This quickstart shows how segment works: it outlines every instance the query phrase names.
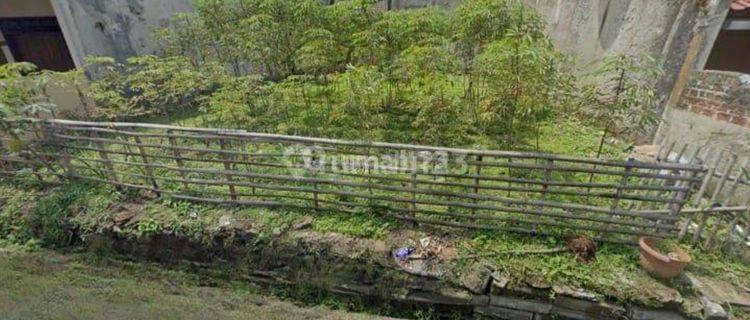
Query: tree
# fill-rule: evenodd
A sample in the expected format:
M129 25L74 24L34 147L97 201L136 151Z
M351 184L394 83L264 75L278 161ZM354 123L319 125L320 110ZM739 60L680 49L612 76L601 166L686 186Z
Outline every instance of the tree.
M206 98L226 81L226 75L221 71L221 67L213 63L209 63L197 69L192 66L187 58L180 56L162 57L145 55L128 58L125 64L117 63L114 59L103 57L87 57L87 67L94 75L94 80L89 89L90 95L98 106L97 111L98 115L109 119L128 118L157 114L165 114L170 111L193 108L203 103Z
M477 99L478 103L476 107L477 121L487 135L506 135L505 146L514 147L520 142L520 137L531 132L537 132L538 124L552 116L571 78L562 69L563 56L555 51L549 39L536 37L527 31L513 28L503 39L490 43L483 53L476 58L477 63L473 69L474 77L483 80L478 86L480 90Z
M641 55L637 56L618 55L605 58L598 69L590 75L596 83L583 87L581 110L586 119L590 119L590 124L600 128L602 133L595 157L600 157L607 138L613 136L619 136L642 133L659 121L659 116L656 112L656 95L653 85L662 73L662 69L652 57Z
M356 132L345 133L348 137L363 140L376 140L383 136L383 130L386 126L386 119L384 113L384 109L386 77L374 67L368 66L356 67L352 66L337 78L337 86L340 91L339 95L343 101L335 106L333 117L342 128L354 128Z

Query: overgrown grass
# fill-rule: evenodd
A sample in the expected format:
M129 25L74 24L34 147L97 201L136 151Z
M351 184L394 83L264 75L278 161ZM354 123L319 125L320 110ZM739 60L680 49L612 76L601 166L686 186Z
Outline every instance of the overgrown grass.
M110 186L71 183L55 188L44 188L37 185L31 179L20 184L14 181L3 181L0 185L0 196L7 200L0 214L0 236L13 242L52 246L69 244L64 230L74 227L83 235L99 232L121 203L139 203L137 222L124 227L120 232L145 238L159 232L168 232L202 241L211 241L214 233L220 231L224 221L233 225L249 222L255 232L259 232L259 241L278 233L297 221L311 217L313 230L319 232L333 232L364 238L387 239L391 232L400 228L408 228L408 224L392 220L364 211L358 214L324 211L273 209L257 207L226 207L162 199L152 199L137 192L126 190L119 191ZM664 289L665 285L652 279L637 267L638 254L634 247L605 244L599 248L596 261L590 264L581 264L568 254L542 255L502 255L486 261L516 281L530 281L581 287L600 294L625 301L637 300L646 303L654 303L648 291ZM510 250L551 248L563 245L566 234L560 233L546 237L532 237L499 231L485 232L455 232L461 255L480 254ZM591 156L595 151L599 132L572 121L548 123L542 127L539 144L542 151L585 156ZM750 269L736 259L727 259L723 254L694 251L695 263L691 268L694 272L747 286ZM201 119L193 113L157 120L191 126L203 125ZM613 147L605 148L605 154L612 158L624 158L624 143L613 141ZM225 191L222 185L211 189ZM181 188L179 184L161 186ZM92 159L98 155L87 151Z
M240 319L369 319L378 317L331 310L324 306L299 307L295 301L282 301L265 293L261 295L265 290L251 284L187 272L178 269L167 269L157 265L130 262L108 258L100 262L93 261L85 254L62 255L56 252L44 250L31 252L20 246L0 244L0 313L4 319ZM332 300L330 304L339 306L346 311L346 305Z
M0 218L4 241L23 244L31 248L69 244L64 232L73 226L84 236L99 231L118 209L120 203L139 203L137 222L122 227L121 232L140 237L147 237L158 232L168 232L201 241L212 241L212 236L221 230L223 221L230 221L232 227L243 223L257 233L259 243L285 230L291 225L305 218L312 218L312 230L319 232L334 232L362 238L373 238L388 241L392 232L402 228L410 228L408 224L383 218L373 214L358 215L332 212L309 212L302 210L284 210L249 207L230 208L162 199L140 199L107 186L80 184L72 184L50 189L39 189L34 195L6 183L0 184L0 195L7 199ZM635 247L609 244L599 246L596 261L584 265L567 253L540 255L500 255L483 260L511 279L514 285L534 284L563 285L580 288L621 301L658 305L658 292L672 285L656 281L640 270L637 264L638 254ZM564 246L565 233L544 237L535 237L499 231L453 231L452 236L458 247L460 255L483 254L510 250L543 249ZM743 286L750 286L750 268L737 259L730 258L718 252L709 253L689 248L693 254L695 263L688 270L699 275L712 277ZM37 217L30 221L43 221L43 232L30 228L28 216Z
M370 238L381 238L398 226L401 222L391 219L386 219L380 216L366 213L362 214L353 214L329 212L315 219L313 224L315 231L326 232L335 232L357 237Z
M595 157L598 145L602 132L574 118L561 118L556 121L543 123L540 128L539 145L539 150L550 153L586 157ZM604 146L601 157L607 159L623 159L627 154L625 150L628 146L625 142L616 138L610 138ZM536 140L531 140L526 143L532 145L536 144Z

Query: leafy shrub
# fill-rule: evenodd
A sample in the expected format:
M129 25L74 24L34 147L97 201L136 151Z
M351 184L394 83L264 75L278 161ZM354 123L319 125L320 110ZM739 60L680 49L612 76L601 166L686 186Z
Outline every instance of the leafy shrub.
M476 58L477 62L473 71L482 81L481 90L477 95L478 124L490 135L505 135L507 147L517 145L517 137L523 133L534 132L541 121L548 119L554 114L560 90L566 88L568 79L561 70L562 56L555 51L552 45L547 39L534 37L515 30L503 39L490 43L487 49Z
M119 64L110 58L98 57L90 57L87 62L90 68L95 75L95 80L90 88L90 94L98 106L99 115L110 119L142 116L156 114L165 114L170 111L198 106L201 102L224 82L225 78L215 64L208 64L200 68L194 68L186 58L180 56L160 57L147 55L129 58L125 64Z
M4 109L2 113L32 117L37 117L43 114L53 114L54 106L50 101L49 97L46 91L51 78L52 72L42 70L40 71L34 64L26 62L20 62L18 63L8 63L0 66L0 108Z
M572 104L596 100L592 105L606 109L604 96L613 88L588 88L580 95L575 87L576 79L564 68L568 58L557 52L543 32L545 24L541 17L516 0L486 0L464 1L452 11L439 7L392 11L381 11L376 0L344 0L325 6L317 0L199 0L196 13L175 15L172 27L157 32L164 45L162 57L146 56L129 59L124 66L102 59L93 88L94 96L109 117L146 115L199 106L210 124L274 133L448 145L483 144L487 147L528 148L538 136L541 123L569 110L582 111Z
M656 103L656 93L653 85L662 74L662 70L653 58L646 56L637 56L617 55L605 59L599 67L590 76L595 84L586 85L582 90L582 98L579 110L584 119L590 119L590 125L601 129L602 133L596 156L600 156L607 137L614 136L632 136L643 133L659 121Z
M238 77L231 80L223 87L212 94L204 108L209 122L218 126L226 126L236 128L241 128L247 126L256 126L256 117L262 115L262 112L258 112L258 104L260 88L263 85L257 77L248 76L246 77Z

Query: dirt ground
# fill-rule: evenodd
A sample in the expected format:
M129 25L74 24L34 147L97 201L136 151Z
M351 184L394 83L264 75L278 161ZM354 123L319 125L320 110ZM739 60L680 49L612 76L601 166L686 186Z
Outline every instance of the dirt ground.
M308 307L262 295L259 289L243 283L205 283L194 276L177 271L169 271L150 265L120 261L94 262L77 255L65 255L52 251L27 252L19 248L0 245L0 318L5 319L193 319L386 319L376 316L338 311L322 306Z

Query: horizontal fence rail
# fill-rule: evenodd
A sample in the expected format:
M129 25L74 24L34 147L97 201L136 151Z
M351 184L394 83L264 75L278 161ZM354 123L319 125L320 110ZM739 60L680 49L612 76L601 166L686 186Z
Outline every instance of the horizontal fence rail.
M695 208L683 210L684 216L680 223L681 227L678 239L696 244L710 250L720 246L731 251L739 251L740 255L747 246L750 232L750 179L748 174L750 163L750 158L740 157L721 146L701 145L674 142L665 142L657 157L677 162L694 163L703 163L707 170L703 181L688 204ZM737 244L741 246L732 248Z
M704 180L707 173L702 165L673 163L593 159L538 153L458 149L387 143L361 142L255 133L236 130L192 128L140 123L107 123L49 120L33 123L40 135L34 138L38 143L36 155L26 152L4 157L6 174L18 172L19 166L37 174L51 164L61 168L64 176L127 188L137 189L182 200L234 205L252 205L309 209L319 211L331 210L355 214L367 212L420 223L482 229L496 229L537 234L585 233L602 240L631 243L640 236L675 237L685 228L680 222L682 209Z

